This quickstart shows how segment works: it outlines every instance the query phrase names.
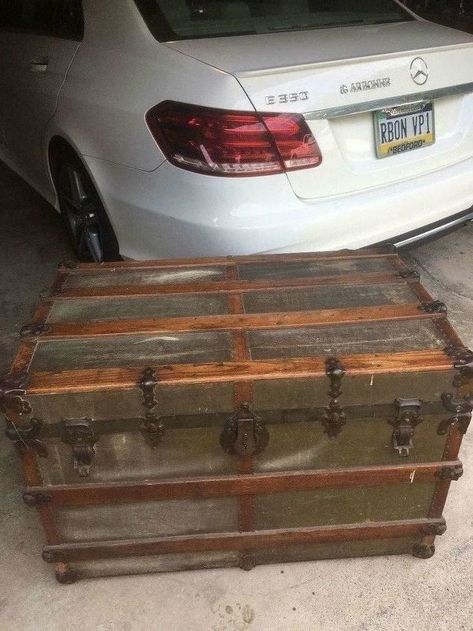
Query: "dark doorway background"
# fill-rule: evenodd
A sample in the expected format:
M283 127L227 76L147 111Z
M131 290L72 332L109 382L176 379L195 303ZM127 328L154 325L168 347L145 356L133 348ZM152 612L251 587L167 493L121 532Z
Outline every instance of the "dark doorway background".
M406 6L427 19L446 25L473 33L473 0L402 0Z

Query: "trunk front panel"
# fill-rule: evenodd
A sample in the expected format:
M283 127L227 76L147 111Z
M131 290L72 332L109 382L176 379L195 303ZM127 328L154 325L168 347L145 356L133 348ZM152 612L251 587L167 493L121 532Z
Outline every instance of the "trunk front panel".
M165 536L239 532L238 497L212 499L182 500L80 507L65 507L56 509L57 526L62 540L66 542L91 542L149 538ZM379 487L340 489L324 489L255 496L255 530L267 530L403 520L427 517L434 490L434 483Z
M441 394L452 391L453 370L427 373L354 376L345 376L339 401L346 414L346 423L335 439L329 438L324 424L326 408L329 402L329 382L327 378L267 380L254 382L252 410L261 418L269 434L269 444L254 460L254 471L276 471L331 468L411 462L436 462L442 459L446 437L437 433L440 423L450 416L441 403ZM93 465L88 480L94 482L181 477L192 475L223 475L238 472L238 458L225 453L220 443L222 432L234 414L234 387L230 383L209 385L161 386L156 387L157 415L165 429L162 438L155 450L150 447L143 432L144 412L141 393L138 389L113 392L30 397L35 416L44 421L42 436L49 449L49 458L39 460L45 483L54 485L81 481L79 474L74 468L71 447L63 441L65 420L89 418L97 440ZM409 456L401 458L393 447L392 438L397 411L396 399L417 399L421 401L420 414L424 420L415 427L414 446Z
M238 552L214 552L187 554L169 554L136 558L116 559L108 559L74 563L71 567L78 571L81 577L86 578L166 572L182 570L205 569L228 567L238 567L240 563L240 556ZM257 550L253 553L257 565L317 560L384 555L405 554L410 554L416 539L412 538L397 538L366 541L356 541L335 543L291 545L261 550Z

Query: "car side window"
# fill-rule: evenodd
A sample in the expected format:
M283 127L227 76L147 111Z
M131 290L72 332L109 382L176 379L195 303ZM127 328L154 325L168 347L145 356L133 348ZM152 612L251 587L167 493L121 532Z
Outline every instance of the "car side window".
M0 28L4 28L26 32L30 32L76 40L83 39L83 13L81 0L19 0L15 3L10 0L0 0Z
M19 28L21 23L22 6L20 2L13 2L10 0L0 0L0 28L6 28L11 29Z

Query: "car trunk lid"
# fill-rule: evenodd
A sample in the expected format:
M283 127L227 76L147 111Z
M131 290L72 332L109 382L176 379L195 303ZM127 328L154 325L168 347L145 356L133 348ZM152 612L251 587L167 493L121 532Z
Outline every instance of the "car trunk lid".
M347 194L391 184L437 170L473 155L473 124L471 118L473 83L473 39L470 35L421 21L403 23L335 28L252 36L226 37L168 43L174 49L235 76L242 86L256 110L260 112L292 112L304 115L321 149L324 160L320 167L287 173L296 196L307 199ZM375 110L424 100L434 101L436 142L431 146L381 160L377 159L373 115ZM423 61L419 67L410 68L417 57ZM419 68L428 76L414 77Z

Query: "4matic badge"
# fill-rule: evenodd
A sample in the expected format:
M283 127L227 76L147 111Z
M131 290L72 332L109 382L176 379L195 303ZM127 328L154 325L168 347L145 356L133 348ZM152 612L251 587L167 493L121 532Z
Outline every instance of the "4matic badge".
M391 78L389 77L360 81L349 84L344 84L340 86L340 93L344 94L360 92L369 91L384 88L391 87Z

